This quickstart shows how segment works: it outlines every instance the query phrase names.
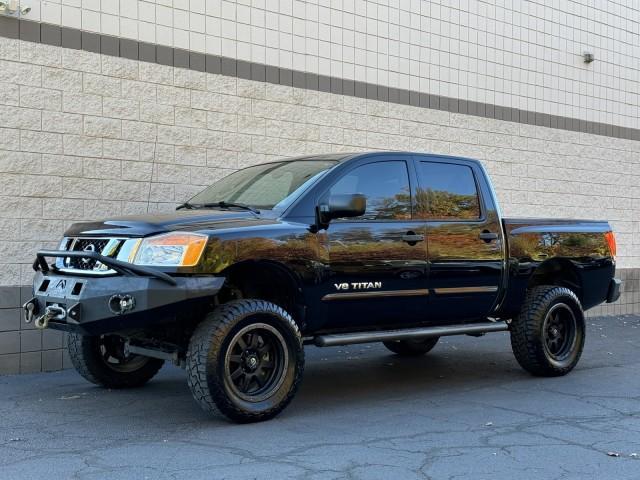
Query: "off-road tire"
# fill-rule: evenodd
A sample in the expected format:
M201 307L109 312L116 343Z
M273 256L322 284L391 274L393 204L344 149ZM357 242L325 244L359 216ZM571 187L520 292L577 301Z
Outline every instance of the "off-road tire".
M431 351L435 347L439 340L439 336L420 340L410 340L388 341L383 342L384 346L389 350L394 353L401 356L418 356L423 355Z
M585 338L585 324L584 315L581 304L574 292L567 288L555 286L539 286L528 290L521 312L511 323L510 328L512 349L519 364L530 373L537 376L561 376L570 372L577 364L582 354ZM572 329L566 328L568 337L566 351L562 356L557 357L552 354L547 344L549 337L548 329L549 317L553 311L559 311L571 318L565 307L572 313L575 321Z
M87 336L70 333L68 337L68 352L72 363L79 374L90 382L106 388L117 389L133 388L142 386L154 377L163 365L163 360L146 357L135 357L139 367L128 371L118 371L108 365L103 359L101 351L101 336Z
M213 415L221 414L238 423L258 422L273 418L283 410L295 396L303 375L304 365L304 351L300 332L294 320L284 309L267 301L250 299L232 301L219 306L207 315L203 321L198 325L191 338L187 354L187 382L195 400L204 411ZM226 359L234 347L233 341L247 328L258 328L262 324L274 329L280 336L282 352L286 349L287 363L282 366L280 383L275 384L273 391L267 392L268 397L257 400L248 397L242 398L234 390L233 381L227 371Z

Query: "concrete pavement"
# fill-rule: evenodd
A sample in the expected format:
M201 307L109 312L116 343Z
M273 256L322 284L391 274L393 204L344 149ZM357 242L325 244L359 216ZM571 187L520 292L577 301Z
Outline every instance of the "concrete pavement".
M237 425L204 416L192 400L182 370L168 366L143 389L111 392L90 385L73 371L44 374L0 377L0 478L5 479L253 479L307 478L312 479L456 479L640 479L640 317L590 318L585 353L577 369L567 377L548 379L533 378L520 369L512 356L507 334L445 339L425 358L401 359L377 345L307 350L307 368L300 394L281 416L263 424Z

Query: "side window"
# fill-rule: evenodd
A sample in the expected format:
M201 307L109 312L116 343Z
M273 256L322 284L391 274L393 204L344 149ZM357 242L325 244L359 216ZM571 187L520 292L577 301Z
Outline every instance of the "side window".
M330 195L359 193L365 195L367 199L367 205L365 214L357 219L377 220L405 220L411 218L411 199L407 167L405 161L385 161L363 165L348 172L332 186L329 192Z
M472 169L465 165L435 162L418 162L419 188L416 193L417 213L417 218L439 220L471 220L480 218L480 207L477 189Z

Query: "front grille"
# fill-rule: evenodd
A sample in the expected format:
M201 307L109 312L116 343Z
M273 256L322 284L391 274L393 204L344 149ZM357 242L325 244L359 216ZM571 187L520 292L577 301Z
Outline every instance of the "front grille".
M86 252L93 252L115 258L122 243L122 240L105 238L67 238L63 244L63 249L67 251ZM87 258L75 258L67 257L63 259L63 268L68 269L84 271L105 270L105 266L93 259Z
M79 238L74 241L71 246L71 251L86 251L95 252L101 254L108 243L108 239L85 239ZM68 258L68 267L81 270L92 270L96 267L97 261L92 259L84 258Z

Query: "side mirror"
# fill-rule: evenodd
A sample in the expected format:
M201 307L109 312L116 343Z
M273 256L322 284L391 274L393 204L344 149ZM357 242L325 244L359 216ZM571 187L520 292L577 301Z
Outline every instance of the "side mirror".
M337 218L356 217L364 215L366 208L366 196L362 194L341 194L339 195L333 195L329 197L328 202L322 203L317 207L318 215L318 223L321 228L326 228L331 220Z

